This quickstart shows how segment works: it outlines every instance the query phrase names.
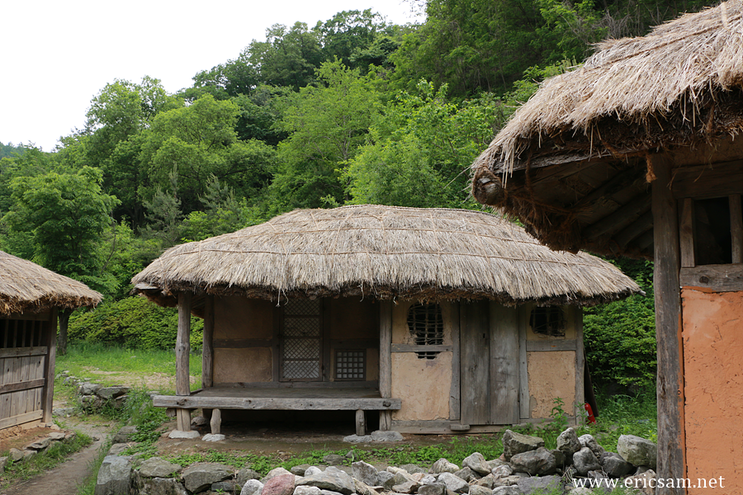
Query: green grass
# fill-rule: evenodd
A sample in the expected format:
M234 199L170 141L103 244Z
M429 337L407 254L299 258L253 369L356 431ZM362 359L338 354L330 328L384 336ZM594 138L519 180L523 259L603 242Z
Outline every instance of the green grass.
M162 373L174 377L176 370L176 358L174 350L138 350L107 346L102 344L82 342L68 346L67 354L57 356L56 365L56 373L67 370L71 375L105 385L121 384L121 375L111 375L94 373L90 370L96 369L108 372L126 373L143 377L149 376L155 373ZM196 378L196 383L192 384L192 389L200 388L201 366L201 354L192 353L189 360L190 375ZM130 383L129 385L139 385L145 383L143 378L140 383ZM171 392L174 390L161 390L161 392Z
M5 471L0 478L0 489L4 489L11 485L34 477L44 473L52 469L62 462L64 462L69 455L79 451L92 443L92 439L83 433L77 432L75 438L71 440L58 442L53 443L48 449L26 460L13 463L9 462L6 466ZM3 452L0 456L7 456L8 452Z

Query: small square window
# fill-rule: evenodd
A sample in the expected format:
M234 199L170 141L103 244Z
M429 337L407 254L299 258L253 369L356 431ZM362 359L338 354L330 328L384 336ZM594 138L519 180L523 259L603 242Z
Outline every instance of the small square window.
M366 350L336 350L336 365L335 369L336 375L336 380L365 380L365 360Z

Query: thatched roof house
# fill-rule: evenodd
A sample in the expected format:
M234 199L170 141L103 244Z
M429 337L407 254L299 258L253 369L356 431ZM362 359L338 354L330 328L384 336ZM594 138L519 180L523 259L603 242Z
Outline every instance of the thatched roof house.
M36 264L0 251L0 429L22 424L51 423L57 319L57 309L72 309L84 306L93 306L101 302L102 296L81 283L64 276L59 275Z
M381 410L380 426L405 431L443 431L512 423L548 416L555 390L562 390L567 405L583 398L583 362L580 306L609 301L640 292L639 287L610 264L590 255L551 252L507 220L487 213L465 210L427 209L366 205L323 210L298 210L236 232L171 248L133 279L135 290L163 305L178 303L183 315L191 311L205 318L204 390L186 399L180 396L155 398L161 406L242 409L296 407L296 397L275 396L300 386L316 388L311 408L372 410ZM501 383L491 383L490 362L505 367ZM185 416L179 428L188 429ZM181 395L190 393L184 384Z
M216 295L242 295L276 301L292 297L327 297L418 298L436 301L487 298L511 305L530 301L545 304L594 304L619 299L639 291L638 286L609 263L584 253L555 252L545 248L514 224L488 213L465 210L408 208L367 205L333 209L297 210L277 217L265 223L201 241L179 245L168 250L132 280L137 290L158 297L185 290Z
M655 259L656 328L658 340L659 476L665 478L701 477L712 470L735 482L725 487L732 493L743 491L743 483L734 462L713 463L721 451L740 453L741 421L731 430L727 415L740 416L743 406L739 376L743 376L743 361L727 359L729 349L743 347L739 321L743 318L743 143L738 135L743 129L743 1L733 0L696 14L689 14L658 27L645 37L605 41L580 69L546 80L538 92L523 106L474 164L473 195L482 203L492 205L521 220L532 234L552 248L598 252ZM658 493L683 493L665 487Z
M36 313L54 308L65 309L94 306L101 302L102 298L101 294L88 288L85 284L53 272L34 263L0 251L0 315L8 315L14 313Z

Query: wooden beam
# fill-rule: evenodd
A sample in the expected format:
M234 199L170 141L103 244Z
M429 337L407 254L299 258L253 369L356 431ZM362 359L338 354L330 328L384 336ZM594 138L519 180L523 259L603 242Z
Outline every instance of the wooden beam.
M724 264L722 265L703 265L692 268L682 268L680 271L680 285L683 287L699 287L711 290L715 292L732 292L743 291L743 264Z
M526 341L527 352L538 352L561 351L575 351L578 346L577 340L569 339L554 340L550 339L551 340L540 340L536 341L530 340Z
M626 204L616 210L612 213L604 217L583 229L582 235L587 239L594 239L602 236L608 233L614 232L624 228L628 225L636 220L651 207L651 196L644 192L634 197Z
M648 211L621 231L615 236L615 241L623 248L627 246L632 241L645 232L652 229L653 223L653 218L652 211Z
M392 339L393 311L393 304L391 300L381 300L380 305L379 325L380 331L379 358L379 387L381 398L391 398L392 394L391 386L392 384L392 365L391 361L392 355L391 351ZM387 431L391 428L392 418L390 412L382 411L380 414L380 430Z
M189 292L180 292L178 295L178 322L176 346L176 394L180 396L186 396L190 395L190 378L189 369L190 347L190 330L191 304L192 294ZM190 431L190 411L184 410L179 410L177 418L178 429L182 431Z
M699 199L717 198L734 194L739 194L743 189L743 175L739 174L743 166L743 160L729 162L708 164L696 166L687 166L681 167L676 171L672 185L674 198L681 198L691 197Z
M429 352L450 352L453 350L453 346L449 345L426 345L404 344L391 344L391 353Z
M519 312L518 322L519 346L519 400L520 420L530 419L530 404L528 380L527 340L526 337L528 323L529 307L525 305L518 308Z
M20 425L41 419L46 423L43 419L44 414L42 410L37 410L31 412L0 419L0 429L2 429L13 426Z
M46 356L49 350L49 348L45 345L35 347L15 348L10 348L0 349L0 359L6 358L19 357Z
M44 423L50 423L53 421L52 417L54 389L54 376L56 360L56 342L58 310L55 308L50 311L48 322L47 337L45 344L48 350L48 354L44 362L44 375L45 383L42 395L42 406L41 404L42 416L41 418Z
M638 169L631 167L626 170L621 171L597 188L592 191L566 209L574 210L588 206L592 206L596 201L603 197L612 195L627 188L632 186L635 181L638 177Z
M695 238L694 229L694 201L691 197L681 200L682 204L680 217L679 234L680 251L681 263L681 267L695 267L695 247L694 242Z
M743 263L743 208L741 204L741 195L739 194L729 195L729 201L731 225L732 249L732 263L736 264Z
M45 378L42 378L33 380L11 383L7 383L0 386L0 394L2 394L11 392L29 390L42 387L44 386L46 382Z
M213 386L213 377L214 341L213 337L214 333L214 296L207 294L204 309L204 319L202 353L202 388L208 388Z
M460 379L461 379L460 366L460 301L451 303L451 322L452 342L453 346L452 353L452 377L450 389L449 408L449 420L458 421L461 416L461 402Z
M186 409L206 408L215 409L264 410L346 410L355 411L360 409L367 410L378 410L382 413L400 409L402 405L400 398L294 398L252 397L202 396L198 395L184 396L171 396L155 395L153 399L153 406L160 407Z
M685 478L685 450L683 341L681 333L680 265L680 253L677 204L671 189L672 177L672 165L667 158L660 156L653 159L656 178L652 185L652 209L654 217L654 281L657 351L658 455L657 473L659 478ZM683 495L685 490L681 488L658 487L655 495Z

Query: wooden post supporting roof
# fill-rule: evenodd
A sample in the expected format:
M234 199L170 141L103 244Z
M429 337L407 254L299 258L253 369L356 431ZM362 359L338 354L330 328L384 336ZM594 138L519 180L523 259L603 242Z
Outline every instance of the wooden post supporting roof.
M379 387L381 398L392 398L392 392L391 388L392 378L391 348L392 334L392 301L383 299L380 303L380 317L379 321L380 333L379 362ZM380 411L380 430L386 431L391 428L391 411Z
M681 334L681 307L679 274L680 266L680 250L677 205L670 186L672 177L670 160L657 158L652 161L656 178L652 185L652 208L654 219L654 280L657 348L658 450L658 478L685 478L685 438L683 408L684 396L683 344ZM686 492L683 488L658 488L655 495L681 495Z
M190 328L191 306L192 293L188 292L180 292L178 295L178 323L176 347L176 395L183 396L190 396L189 358L190 352ZM187 409L177 409L177 429L183 431L190 431L190 411Z
M47 345L47 354L44 367L44 384L42 400L42 412L43 410L42 422L47 423L52 423L54 380L56 352L57 318L58 310L54 307L50 312L48 323L47 338L43 345Z
M202 388L209 388L213 386L213 343L214 321L214 296L208 295L205 302L203 335L202 358Z

